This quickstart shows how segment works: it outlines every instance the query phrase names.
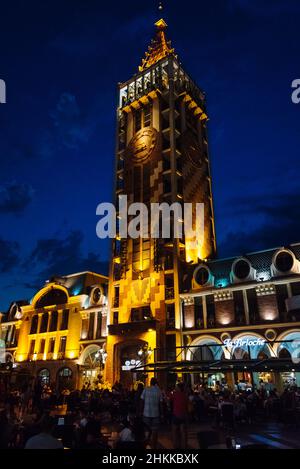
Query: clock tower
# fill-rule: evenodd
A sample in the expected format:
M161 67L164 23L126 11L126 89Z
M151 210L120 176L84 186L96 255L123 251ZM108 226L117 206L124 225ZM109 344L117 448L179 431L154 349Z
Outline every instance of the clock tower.
M148 361L175 359L176 354L175 347L181 345L180 293L188 265L211 258L215 255L215 234L206 124L207 120L204 94L183 69L170 43L166 38L167 23L161 19L155 23L156 32L137 73L128 81L119 85L119 100L117 112L117 135L115 177L115 202L117 214L117 224L116 237L113 241L109 285L109 312L106 372L106 379L112 383L119 381L128 385L145 377L130 370L136 365ZM171 229L169 238L122 237L120 226L123 216L119 206L121 196L127 196L128 205L141 201L150 209L152 203L179 203L204 204L204 232L201 243L196 246L183 233L179 239ZM175 223L185 224L184 213ZM173 224L175 213L170 215ZM125 222L130 224L130 214Z

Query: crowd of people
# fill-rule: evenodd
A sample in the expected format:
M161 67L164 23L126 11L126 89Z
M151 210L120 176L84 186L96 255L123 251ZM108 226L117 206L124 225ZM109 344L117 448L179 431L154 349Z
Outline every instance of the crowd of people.
M267 419L291 425L297 425L300 406L300 390L295 386L288 387L280 394L276 389L268 390L262 385L257 390L236 388L233 392L218 384L214 390L202 385L191 387L179 381L175 388L161 389L156 379L152 378L149 387L139 383L135 389L126 389L118 382L110 389L94 389L89 385L85 385L79 390L56 392L47 385L37 381L33 388L26 386L12 391L3 397L0 406L0 448L20 448L31 449L50 448L54 449L71 448L94 449L125 448L156 449L158 445L158 436L161 431L170 433L174 448L187 449L187 428L193 423L200 428L202 423L208 424L213 428L224 430L234 430L243 425L251 425Z

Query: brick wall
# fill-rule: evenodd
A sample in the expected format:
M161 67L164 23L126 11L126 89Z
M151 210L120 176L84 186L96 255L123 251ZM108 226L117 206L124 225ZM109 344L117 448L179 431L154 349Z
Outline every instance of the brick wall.
M217 301L215 303L215 307L216 325L221 326L225 326L234 323L235 317L234 307L234 303L233 299L229 299L231 300Z
M278 307L277 303L276 294L271 294L273 295L266 295L258 296L257 299L258 306L259 312L259 316L261 321L273 321L278 319L279 317Z

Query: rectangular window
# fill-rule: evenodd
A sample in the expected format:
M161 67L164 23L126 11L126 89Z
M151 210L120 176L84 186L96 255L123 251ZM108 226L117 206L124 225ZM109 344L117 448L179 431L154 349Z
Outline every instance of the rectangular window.
M97 339L101 338L102 334L102 313L103 312L99 311L95 314L97 314L97 322L96 339Z
M234 302L235 316L235 320L238 325L242 325L245 324L245 314L244 307L243 292L241 291L235 291L233 292Z
M144 127L151 126L151 106L149 103L144 109Z
M51 339L50 337L48 348L48 353L54 353L55 345L55 339L53 336Z
M207 297L206 295L207 314L207 324L208 328L216 327L215 326L215 310L214 295L208 295Z
M139 131L141 129L142 125L142 113L141 109L139 109L135 111L135 132Z
M287 312L285 300L288 299L288 294L287 285L276 285L276 295L278 308L280 319L281 320L286 320L287 314Z
M202 329L204 325L203 318L203 310L202 297L196 297L195 300L195 327L198 329Z
M69 311L70 310L66 309L64 311L63 309L61 324L60 330L67 330L68 328L69 315Z
M62 336L60 339L59 352L61 353L65 353L66 349L66 344L67 338L66 336Z
M113 324L117 324L119 323L118 318L118 311L114 311L113 314Z
M40 341L40 345L39 352L41 354L43 354L45 350L45 339L41 339Z
M31 340L30 342L29 353L31 355L33 355L35 350L35 340Z
M167 329L175 329L175 307L174 303L170 303L172 304L166 304L166 317L167 323L166 325Z
M255 289L248 289L246 290L247 294L247 298L249 313L249 318L250 324L254 324L258 322L259 315L258 312L258 308L257 297Z
M290 284L291 286L292 295L295 296L296 296L300 295L300 282L294 282Z
M176 359L176 336L175 334L171 334L166 336L166 360L169 361L175 361Z
M88 340L92 340L94 337L94 321L95 317L93 312L89 314L89 323L88 336Z
M115 286L114 289L114 300L113 304L115 308L119 307L119 286Z

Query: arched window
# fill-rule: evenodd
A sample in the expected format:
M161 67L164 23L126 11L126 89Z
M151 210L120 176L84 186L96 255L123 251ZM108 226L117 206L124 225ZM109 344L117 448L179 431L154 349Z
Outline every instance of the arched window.
M285 348L281 348L281 349L278 354L278 357L282 359L290 359L291 357L291 355L289 351Z
M68 301L68 297L66 293L62 290L58 288L52 288L52 289L48 291L43 295L39 299L36 303L35 307L38 308L42 308L47 306L58 305L62 305L67 303Z
M41 369L38 374L38 377L42 385L48 385L50 382L50 373L48 369L44 368L45 369Z
M31 322L30 333L31 334L35 334L37 333L38 321L38 316L36 313L32 318Z
M61 368L58 372L58 376L57 383L59 391L63 391L65 389L72 389L73 385L73 381L72 380L73 374L71 369L67 367L63 367L65 368Z
M59 376L62 377L72 377L72 370L69 368L66 367L59 370Z

